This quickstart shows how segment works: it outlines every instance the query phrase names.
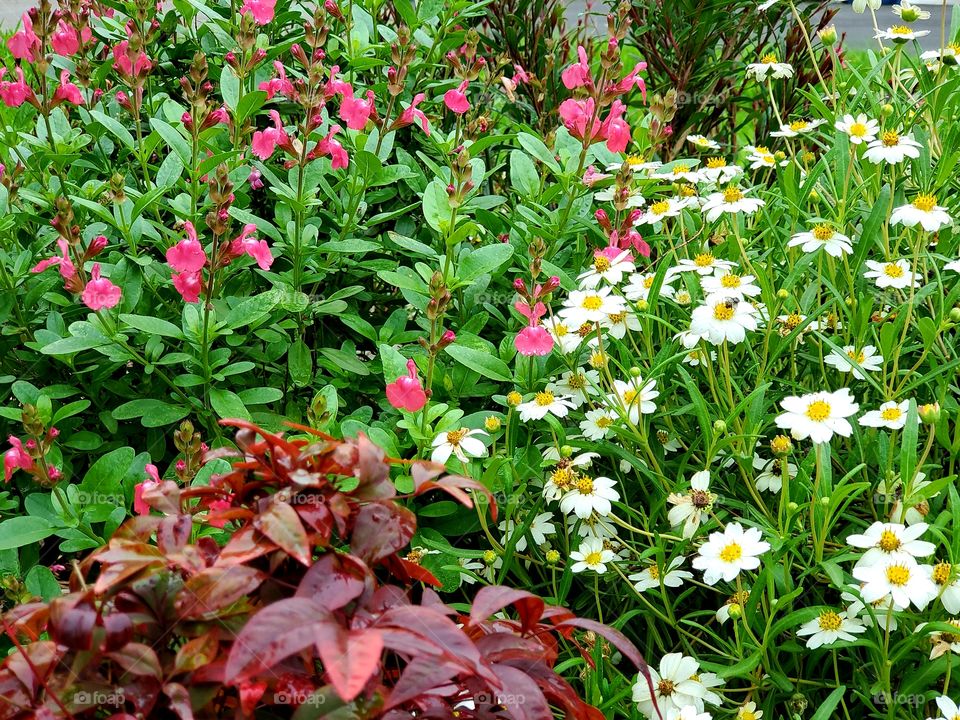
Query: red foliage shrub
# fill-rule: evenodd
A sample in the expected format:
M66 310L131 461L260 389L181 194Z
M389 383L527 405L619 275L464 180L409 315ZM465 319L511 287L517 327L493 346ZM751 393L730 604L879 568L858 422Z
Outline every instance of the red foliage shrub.
M269 716L377 718L509 718L539 720L554 717L553 706L570 718L602 718L554 670L561 638L575 643L574 630L588 629L606 638L645 673L647 669L634 646L620 632L545 603L527 591L494 586L479 590L468 615L450 608L426 585L438 583L428 571L396 554L413 538L416 516L400 502L390 475L390 459L364 436L341 442L303 427L317 438L288 439L240 421L227 421L239 428L235 439L241 458L210 486L182 490L170 481L146 488L142 499L159 513L130 519L104 547L75 568L69 594L50 602L24 604L4 616L4 629L18 648L0 667L0 718L139 717L219 718L228 715L246 718L271 705ZM469 506L471 491L488 492L469 478L447 475L443 466L418 461L410 466L417 494L442 489ZM203 518L208 525L234 524L235 530L222 548L204 529ZM236 452L222 450L208 454L208 459Z

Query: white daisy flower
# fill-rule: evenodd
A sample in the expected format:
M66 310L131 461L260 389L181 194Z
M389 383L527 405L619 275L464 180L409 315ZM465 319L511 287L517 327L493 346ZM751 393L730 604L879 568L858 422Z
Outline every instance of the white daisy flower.
M952 220L944 207L937 205L937 197L931 194L921 194L916 197L912 203L895 208L891 214L890 225L902 224L912 228L919 224L925 230L929 232L935 232L943 226L952 224Z
M627 283L623 288L623 294L629 301L636 302L642 300L648 300L650 291L653 286L656 277L656 273L635 273L631 275ZM671 284L675 279L675 275L671 275L668 271L664 277L659 290L659 297L672 297L676 291Z
M960 44L950 43L947 46L939 50L928 51L921 54L921 60L925 61L930 69L934 72L938 70L941 65L956 67L960 62Z
M724 624L731 619L731 610L735 607L742 613L750 597L749 590L741 590L732 594L716 612L715 616L720 624Z
M570 558L575 561L570 570L575 573L591 570L599 574L605 573L607 569L605 565L614 559L614 553L610 550L605 548L603 541L592 538L588 538L582 541L578 550L570 553Z
M746 337L746 332L756 330L758 326L756 308L750 303L735 297L728 298L720 294L716 294L707 297L705 304L694 309L689 330L694 335L701 336L714 345L720 345L728 341L732 344L743 342Z
M758 211L765 203L762 199L748 197L739 187L731 186L722 192L713 193L708 196L703 206L703 211L708 221L713 223L725 213L730 214L743 213L749 215Z
M879 124L875 120L868 118L865 114L861 113L855 117L849 114L844 115L842 119L837 121L835 124L836 129L847 134L851 144L858 145L864 143L869 143L875 140L879 131Z
M452 431L437 434L432 443L433 450L431 456L431 460L438 463L445 464L453 453L462 463L467 463L469 458L477 458L485 456L487 452L485 444L475 436L487 437L487 433L482 430L474 429L459 428Z
M869 270L863 274L867 278L872 278L877 286L882 289L886 288L903 289L911 286L920 287L920 275L912 272L909 261L905 259L899 259L891 262L880 262L867 260L866 264Z
M782 125L779 131L770 132L770 136L779 137L790 138L811 132L827 121L820 119L814 119L812 120L796 120L787 125Z
M593 512L602 517L609 515L612 509L611 502L619 500L619 493L614 489L615 481L605 477L592 478L580 474L560 502L560 508L563 513L569 515L573 514L582 519L589 518Z
M599 323L606 319L607 315L622 312L626 306L624 299L617 295L612 295L610 287L602 287L591 290L576 290L571 292L558 314L563 319L578 328L585 323Z
M700 177L699 171L693 169L696 165L697 161L691 161L689 162L679 162L675 163L669 168L660 168L652 174L652 178L670 180L675 182L684 181L695 184L699 181Z
M952 618L943 621L953 626L956 630L950 632L934 631L930 633L929 639L933 647L929 656L930 661L949 653L954 654L960 654L960 623L960 619L956 618ZM928 624L922 623L915 628L918 633L923 632Z
M898 430L905 427L908 415L909 399L899 403L892 401L885 402L876 410L866 412L859 420L859 424L866 427L885 428L891 430ZM918 416L917 423L921 422Z
M889 26L886 30L878 30L875 35L875 38L881 40L890 40L897 44L901 44L924 37L929 34L930 30L914 30L904 25Z
M712 586L722 579L730 583L744 570L756 570L760 565L759 556L770 549L769 543L763 541L761 531L755 528L744 529L739 523L730 523L720 532L712 533L692 562L693 567L704 572L704 582Z
M721 297L743 299L761 294L761 288L754 283L755 277L751 275L739 275L730 269L724 270L716 270L713 276L705 276L701 278L701 284L705 294Z
M853 345L843 346L841 351L832 350L824 359L824 363L834 368L840 372L852 372L857 379L864 380L867 372L874 372L882 370L884 357L879 355L875 346L868 345L859 350Z
M613 258L603 250L595 251L593 264L591 268L578 276L579 285L583 289L594 289L603 281L610 285L619 285L625 274L634 272L635 268L631 254L629 250L620 251Z
M576 534L582 538L593 538L599 540L617 541L618 537L617 528L611 523L604 518L597 515L593 515L587 518L581 519L573 515L566 518L569 532L571 533L576 526Z
M769 151L765 148L756 148L748 154L747 161L750 165L750 169L772 169L778 167L784 167L790 163L783 154L778 155Z
M678 216L684 208L688 206L688 201L684 199L673 198L659 200L651 204L635 223L637 225L653 225L661 222L665 219Z
M538 393L530 400L520 404L517 407L521 421L525 422L542 419L548 414L552 414L558 417L565 417L571 409L577 407L572 399L566 396L557 396L549 390L545 390Z
M629 156L622 161L610 164L606 166L605 171L612 173L619 172L624 164L628 165L631 170L635 173L646 172L648 173L656 170L662 166L662 162L656 161L646 161L642 158L637 156Z
M793 67L788 63L781 63L775 54L769 53L760 58L760 62L749 64L746 70L746 77L754 76L759 82L765 80L768 76L773 79L780 79L792 77L794 73Z
M671 560L664 574L659 565L654 563L637 573L631 574L628 579L634 583L634 587L637 592L642 592L662 586L673 588L681 587L685 581L693 578L693 574L688 571L679 569L685 561L685 557L677 556Z
M867 7L874 11L880 9L883 0L853 0L852 7L853 11L859 14L864 12Z
M885 605L892 601L894 609L900 610L908 608L911 604L921 611L937 596L938 590L931 578L929 567L920 566L913 557L905 554L886 554L886 556L871 564L855 566L852 576L863 584L861 591L864 601L870 603L881 601Z
M902 522L909 526L924 522L929 510L928 499L939 496L939 491L932 494L923 493L924 499L918 503L904 509L904 489L902 479L898 477L892 482L882 482L878 490L879 494L892 501L892 506L889 514L892 521L897 522ZM926 479L926 473L917 472L910 485L909 496L916 496L932 483Z
M743 170L740 166L727 164L726 159L719 157L713 157L707 159L705 164L700 171L701 182L723 184L728 183L741 174Z
M815 443L829 442L835 433L848 438L852 433L852 427L847 418L857 413L859 407L846 387L834 392L821 391L801 396L787 396L780 404L785 412L776 417L775 422L778 427L789 431L794 439L801 440L809 438Z
M902 162L908 157L919 158L921 145L908 135L902 136L896 132L886 131L881 134L879 138L870 142L864 154L864 158L875 164L883 162L890 164L896 164Z
M612 431L612 427L616 421L616 415L612 410L601 407L585 412L585 419L579 423L580 430L587 439L596 441L608 437Z
M702 135L696 134L687 135L687 140L696 147L701 150L719 150L721 146L717 142Z
M930 18L930 12L921 9L909 2L909 0L903 0L892 8L894 14L901 18L903 21L911 23L920 20L926 20Z
M558 380L548 383L547 390L557 395L567 396L573 403L576 409L589 400L590 395L594 393L594 387L599 381L599 372L595 370L578 370L565 371Z
M692 367L696 367L705 363L716 360L716 352L711 350L708 354L703 348L695 347L686 353L681 362ZM691 337L698 337L697 342L701 339L696 335ZM689 336L689 333L681 333L684 334Z
M461 581L471 585L476 583L477 579L476 575L480 575L484 568L484 564L475 559L460 557L456 559L459 567Z
M633 689L632 699L638 706L639 711L650 720L658 717L658 707L661 714L690 705L702 711L705 703L720 705L720 697L708 689L701 680L706 675L714 675L699 672L699 663L695 658L676 653L670 653L662 657L658 668L649 667L649 680L640 673Z
M809 231L795 234L788 243L788 247L795 247L800 246L803 252L810 253L822 249L832 257L839 257L852 254L852 246L850 238L833 230L829 225L821 223L816 225Z
M634 311L626 310L622 312L609 315L605 322L600 325L608 330L609 335L617 339L623 339L626 335L627 331L638 332L642 331L642 326ZM599 339L594 336L588 342L591 346L599 344Z
M632 209L641 207L647 202L639 188L631 188L627 190L625 198L622 194L624 190L618 190L616 186L609 187L594 193L594 200L599 203L604 202L614 203L616 200L625 201L624 207Z
M888 559L902 559L913 560L918 557L926 557L931 555L937 550L934 544L919 539L928 527L926 523L920 523L909 527L896 523L885 523L876 521L863 533L848 536L847 543L854 547L868 550L858 561L857 567L875 564Z
M930 568L930 577L935 586L940 600L945 610L952 615L960 614L960 578L955 570L953 571L951 564L946 562L940 562Z
M856 635L864 633L867 628L858 618L849 616L846 611L839 613L831 609L822 611L819 616L801 626L797 631L798 637L807 637L806 648L815 649L825 645L831 645L839 641L853 642L857 640Z
M791 479L796 477L798 470L796 465L778 458L766 459L755 453L753 461L753 468L760 471L755 478L755 484L757 489L764 492L779 493L782 488L784 463L785 462L788 475Z
M761 720L764 711L756 710L756 702L750 701L738 708L735 720Z
M701 275L709 275L714 273L718 268L727 269L734 267L737 264L731 261L716 258L710 251L705 251L698 254L692 259L681 259L676 267L671 269L668 275L691 271L695 272Z
M956 260L944 265L944 270L949 271L960 273L960 259Z
M936 703L940 712L940 717L944 720L956 720L957 717L960 717L960 709L957 704L947 696L941 696L936 699ZM938 720L940 719L929 718L926 720Z
M543 512L534 517L527 531L517 539L514 547L519 552L525 551L528 545L527 540L527 532L532 538L536 547L546 544L548 535L554 535L556 530L552 521L554 515L550 512ZM504 535L504 543L515 531L517 527L522 527L523 522L517 523L512 517L509 521L505 520L498 523L498 528Z
M562 353L567 354L576 351L583 340L577 331L577 327L569 325L559 318L554 316L547 319L543 323L544 327L549 331L555 342Z
M656 405L653 401L661 394L656 390L656 384L654 380L644 381L642 377L637 376L628 382L620 380L614 380L614 393L608 396L608 404L616 409L622 416L625 415L634 426L639 423L641 415L652 414L656 409Z
M673 506L668 513L668 520L673 528L683 526L682 535L684 539L692 538L702 522L704 515L708 515L712 509L717 496L709 491L710 473L709 469L693 473L690 481L691 489L687 494L669 493L668 502Z
M687 705L681 708L671 708L666 712L665 720L712 720L712 714L706 711L702 712L692 705Z

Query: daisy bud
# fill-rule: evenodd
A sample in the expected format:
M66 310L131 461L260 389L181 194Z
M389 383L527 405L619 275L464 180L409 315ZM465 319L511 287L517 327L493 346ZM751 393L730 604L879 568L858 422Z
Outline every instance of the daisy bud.
M742 616L742 606L738 603L732 603L729 607L729 616L734 619L736 619Z
M518 405L522 402L522 395L516 391L512 391L507 394L506 399L507 404L512 407L516 407Z
M492 566L496 562L497 558L497 554L492 550L486 550L483 554L482 559L484 563L488 566Z
M799 693L795 693L790 699L788 703L789 706L794 713L798 715L803 715L808 705L808 702L805 696Z
M955 323L960 323L960 308L955 307L950 310L949 316L950 320Z
M935 402L922 405L918 408L919 415L922 422L932 425L938 422L941 417L941 409L939 403Z
M643 299L636 302L637 311L644 312L648 309L649 305L647 301Z
M793 445L792 441L787 435L776 435L771 441L770 445L771 453L776 457L785 457L791 452Z
M719 434L725 433L727 429L727 425L724 420L719 419L713 422L713 427L714 431Z
M484 426L487 431L491 433L499 431L501 428L502 422L500 418L496 416L488 416L484 422Z
M777 295L778 299L782 300L786 300L789 296L789 292L785 289L782 288L777 291Z
M573 452L573 448L569 445L565 445L560 448L560 453L561 457L568 458L572 456Z
M820 498L820 504L825 507L828 507L830 504L830 497L826 496L824 496Z
M911 23L920 19L920 14L918 8L904 4L900 8L900 16L903 21L907 23Z
M815 190L811 190L810 195L809 193L809 198L811 202L819 202L820 200L820 195Z
M884 103L880 109L880 113L882 117L888 117L893 114L894 110L893 106L888 103Z
M838 38L836 27L832 25L819 31L818 35L821 41L826 45L832 45L836 43Z
M546 552L545 557L546 562L550 565L555 565L559 562L560 558L560 553L557 551L552 549Z
M799 509L799 505L795 502L792 501L787 504L787 508L790 513L794 513L795 512Z

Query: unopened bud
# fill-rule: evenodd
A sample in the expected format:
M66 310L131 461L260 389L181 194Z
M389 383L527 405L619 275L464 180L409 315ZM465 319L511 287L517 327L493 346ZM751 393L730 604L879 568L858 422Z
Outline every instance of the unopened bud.
M926 424L935 424L941 419L941 408L938 402L921 405L918 409L920 420Z
M496 416L488 416L484 422L484 426L487 431L491 433L501 430L502 422L500 418Z

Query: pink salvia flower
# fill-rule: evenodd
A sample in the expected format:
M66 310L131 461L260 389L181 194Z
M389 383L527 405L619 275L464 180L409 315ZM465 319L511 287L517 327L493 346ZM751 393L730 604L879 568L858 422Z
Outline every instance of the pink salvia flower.
M175 271L183 273L195 273L201 270L208 260L203 247L199 241L193 224L188 221L185 226L188 237L166 250L166 261Z
M261 269L268 270L274 261L268 245L265 240L249 237L257 231L256 225L250 224L245 225L241 234L231 242L230 250L232 255L237 256L245 254L253 258Z
M196 303L199 299L199 295L202 289L201 277L199 272L184 272L172 275L172 281L175 288L185 302L190 303Z
M430 137L430 130L428 120L423 112L416 107L425 100L425 93L418 93L414 97L410 105L401 114L395 124L396 129L408 126L415 122L419 123L426 136Z
M84 289L82 295L82 300L87 307L93 310L110 309L117 305L121 298L121 289L108 279L100 277L100 263L94 263L91 272L91 277Z
M601 125L599 121L594 115L595 103L592 98L577 100L571 98L562 102L559 108L559 113L565 126L572 136L580 140L587 139L592 141L601 131Z
M29 471L33 469L33 460L25 450L20 439L11 435L8 439L11 447L4 455L4 478L5 482L9 482L14 472L19 469Z
M588 57L586 51L582 46L578 46L578 56L579 62L573 64L564 69L561 75L562 82L567 89L573 89L587 85L591 82L590 70Z
M148 489L160 484L160 479L158 470L154 464L147 464L144 471L148 474L148 479L136 485L134 489L133 511L138 515L148 515L150 512L150 507L143 499L144 490Z
M366 99L354 98L352 88L349 93L344 95L339 112L339 116L346 122L349 129L360 130L364 128L369 120L370 116L374 109L374 91L368 90L366 94Z
M60 74L60 84L55 93L55 99L78 106L83 105L84 101L80 90L78 86L69 81L70 76L68 70L62 70Z
M258 190L263 188L264 184L262 180L262 175L258 169L252 167L248 178L248 182L252 190Z
M259 25L265 25L274 20L276 0L245 0L241 8L241 13L245 13L249 12L254 18L255 22Z
M57 265L60 273L64 280L71 280L76 277L76 269L69 255L69 247L67 242L63 237L57 239L57 245L61 252L61 256L56 256L43 260L33 267L31 273L40 273L52 266Z
M7 42L7 47L14 58L34 62L37 58L41 49L41 42L39 38L33 30L32 22L28 14L24 13L22 17L22 29L10 37Z
M26 84L24 74L21 67L16 67L14 72L17 77L16 81L3 80L7 71L6 68L0 67L0 100L9 107L19 107L25 102L29 100L35 104L35 97L31 88Z
M547 355L552 351L554 344L554 339L548 330L542 326L535 326L531 325L523 329L515 336L514 341L515 347L519 353L525 356L543 356Z
M594 166L590 165L585 172L582 181L587 187L591 187L595 184L611 177L613 175L598 172Z
M256 131L253 136L252 141L252 150L253 154L262 160L266 160L272 155L278 145L288 142L288 137L283 127L279 113L275 110L271 110L269 114L274 123L274 127L269 127L261 131Z
M606 139L607 149L615 153L624 152L631 139L631 130L622 116L626 108L619 99L614 101L602 128L602 134Z
M78 52L80 45L80 38L75 29L68 24L64 19L60 19L56 28L51 37L51 44L55 52L61 55L67 56L71 56Z
M443 98L445 106L452 112L456 114L464 114L470 109L470 105L465 93L468 86L468 81L464 79L457 88L449 90L444 94Z
M417 374L416 363L411 359L407 363L408 375L399 378L386 386L386 393L388 401L394 408L414 412L418 411L426 405L427 398Z
M114 59L114 66L121 74L129 76L139 76L148 72L152 67L152 63L145 53L141 49L132 61L129 55L129 41L123 40L113 47L112 51Z
M347 152L339 142L334 137L342 128L338 125L333 125L325 138L318 142L312 154L314 157L321 156L330 156L333 170L345 168L349 165L349 158Z
M279 60L275 60L273 64L278 76L267 81L261 82L258 86L260 90L265 91L268 99L272 99L277 93L288 97L294 95L294 87L287 77L285 67Z

